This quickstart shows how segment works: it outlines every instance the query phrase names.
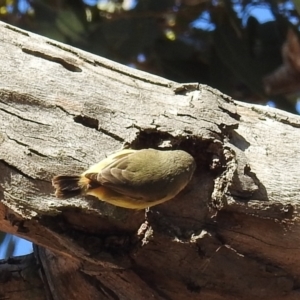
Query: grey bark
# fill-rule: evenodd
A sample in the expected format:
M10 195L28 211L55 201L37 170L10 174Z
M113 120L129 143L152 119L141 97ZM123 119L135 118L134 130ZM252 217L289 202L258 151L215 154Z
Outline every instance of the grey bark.
M209 87L199 84L180 84L123 66L85 52L0 23L0 230L25 238L36 244L34 262L39 264L45 299L52 299L255 299L300 299L299 183L300 153L298 144L300 139L300 118L275 109L237 102ZM197 163L197 169L191 184L175 199L145 211L134 211L114 207L92 198L76 198L59 202L54 196L50 178L61 173L78 173L124 146L140 149L147 148L184 149L193 155ZM7 297L6 283L0 288L3 298ZM11 269L3 261L7 273Z

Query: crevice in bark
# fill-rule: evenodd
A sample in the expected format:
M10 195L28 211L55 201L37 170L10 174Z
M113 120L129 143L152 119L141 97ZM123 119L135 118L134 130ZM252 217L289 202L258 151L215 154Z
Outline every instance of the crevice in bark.
M99 121L97 119L82 115L77 115L79 116L75 116L74 119L75 122L83 125L84 126L98 130L99 130Z
M281 116L281 114L276 113L275 108L273 112L271 107L269 112L264 109L259 109L258 107L252 106L251 109L260 115L264 118L269 118L280 122L281 123L289 125L295 128L300 128L300 122L293 114L289 114L289 116Z
M220 109L234 119L238 121L239 121L241 117L237 112L233 111L232 112L232 107L229 108L231 109L227 109L227 108L223 106L219 106ZM236 126L235 128L233 127L229 128L232 130L237 128Z
M44 158L48 158L49 156L50 155L45 155L36 150L29 147L29 145L18 140L10 137L10 136L6 134L7 138L12 141L13 141L19 145L23 146L25 148L24 152L28 155L32 155L32 153L36 155ZM24 175L24 173L21 173L20 169L19 172L20 174ZM14 169L17 170L17 168ZM32 179L34 179L33 177Z
M195 82L196 83L175 83L170 85L171 89L173 90L175 94L181 94L185 95L188 92L195 91L199 89L199 83Z
M115 139L115 140L123 143L125 141L124 138L121 137L107 130L104 130L106 129L100 127L99 129L98 127L98 131L99 131L112 138Z
M3 26L5 27L5 28L13 31L28 37L30 36L28 32L13 26L11 26L7 24Z
M74 72L82 72L82 69L75 65L65 60L64 58L52 56L43 52L37 50L33 50L28 48L22 47L22 51L27 54L47 60L53 62L57 63L61 65L66 69L69 71Z
M116 293L111 289L104 284L101 280L98 280L93 277L88 275L88 274L83 273L83 277L88 281L95 287L96 287L99 292L107 299L119 300L120 299Z
M0 164L2 164L9 169L10 169L16 173L21 175L27 179L32 181L33 180L34 180L47 181L39 178L33 177L23 172L18 168L10 164L6 161L4 161L0 159Z
M57 105L56 103L55 107L62 111L64 113L69 116L74 116L76 115L70 112L62 106L61 105Z
M1 110L6 113L18 118L21 120L26 121L40 125L47 126L51 126L48 124L42 123L35 120L30 119L26 118L23 117L17 114L3 108L0 108L0 110ZM1 103L5 104L4 102L0 101Z

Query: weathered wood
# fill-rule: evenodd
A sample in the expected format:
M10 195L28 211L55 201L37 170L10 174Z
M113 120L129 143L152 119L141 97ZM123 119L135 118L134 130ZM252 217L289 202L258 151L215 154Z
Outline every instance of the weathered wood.
M0 260L0 299L9 299L14 300L23 299L42 300L51 299L47 296L51 296L50 291L42 280L43 276L39 273L40 267L37 262L33 255L29 255L25 256L22 256L11 258L4 260Z
M275 109L237 102L209 87L196 84L183 85L120 65L85 52L0 23L0 201L0 230L21 236L39 245L34 253L38 256L53 299L199 299L300 299L299 220L299 185L300 153L298 143L300 136L300 118ZM197 161L197 169L191 184L175 199L146 211L132 211L114 207L91 198L79 198L61 201L54 198L51 177L61 173L80 172L124 145L134 148L164 148L183 149L191 153Z

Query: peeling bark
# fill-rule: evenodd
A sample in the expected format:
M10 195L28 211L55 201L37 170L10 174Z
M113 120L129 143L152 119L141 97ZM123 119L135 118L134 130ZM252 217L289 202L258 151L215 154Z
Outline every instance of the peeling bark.
M36 243L35 260L41 267L46 297L53 299L201 299L211 300L246 299L266 299L291 300L300 298L299 220L298 216L300 153L298 143L300 136L300 118L275 109L237 102L209 87L195 83L180 84L123 66L85 52L0 23L0 75L0 230L17 235ZM175 199L145 211L135 211L114 207L92 198L77 198L59 201L55 198L50 178L61 173L78 173L125 145L137 149L148 148L183 149L192 154L197 162L197 169L191 184Z

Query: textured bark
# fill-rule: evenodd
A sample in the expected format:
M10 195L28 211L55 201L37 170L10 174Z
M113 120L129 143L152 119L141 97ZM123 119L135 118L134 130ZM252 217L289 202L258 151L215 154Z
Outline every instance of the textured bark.
M42 281L43 276L37 263L34 255L28 255L26 256L22 256L0 261L0 299L8 299L13 300L24 299L41 300L52 299L46 296L51 296L47 284Z
M131 69L82 51L0 23L0 207L0 230L28 239L36 244L35 258L40 264L45 285L45 297L56 299L235 299L300 299L299 218L299 185L300 153L298 143L300 136L300 118L279 110L236 102L217 91L206 86L195 84L178 84L162 78ZM54 196L50 178L61 173L78 173L125 145L137 149L147 148L184 149L196 157L197 169L191 184L175 199L145 211L134 211L114 207L92 198L76 198L59 202Z

